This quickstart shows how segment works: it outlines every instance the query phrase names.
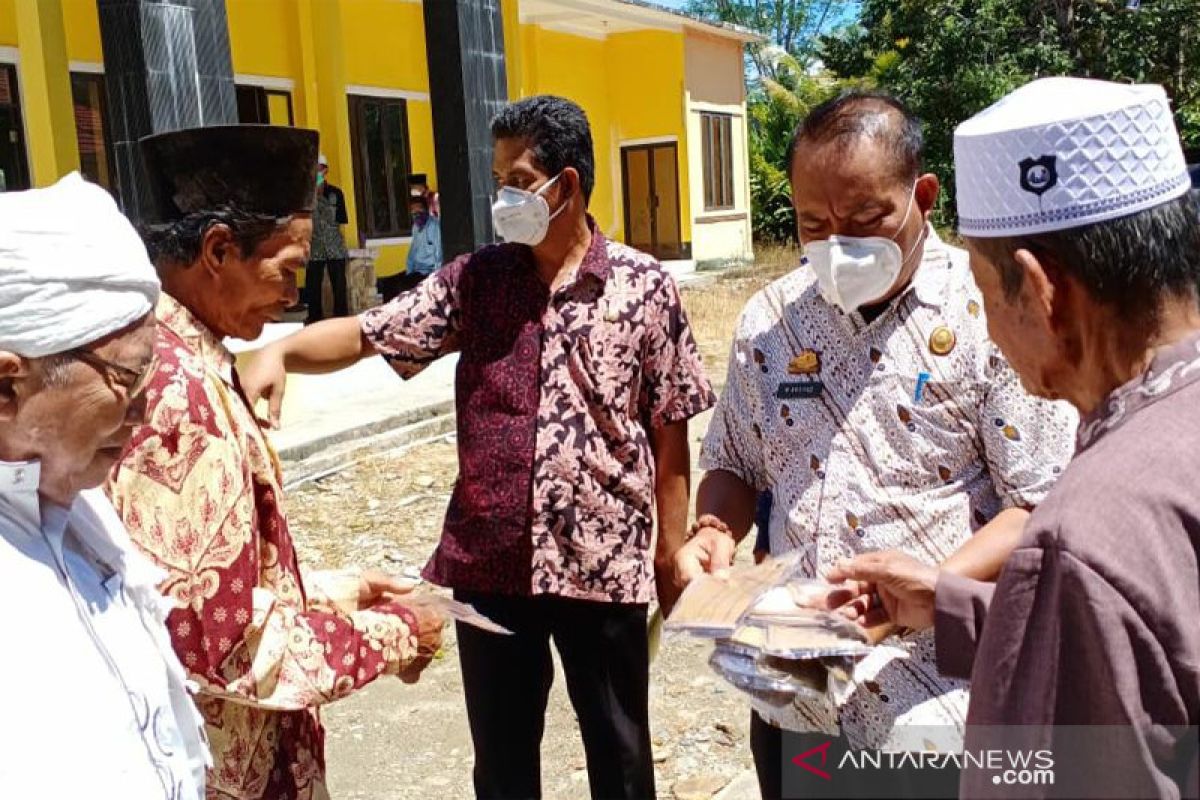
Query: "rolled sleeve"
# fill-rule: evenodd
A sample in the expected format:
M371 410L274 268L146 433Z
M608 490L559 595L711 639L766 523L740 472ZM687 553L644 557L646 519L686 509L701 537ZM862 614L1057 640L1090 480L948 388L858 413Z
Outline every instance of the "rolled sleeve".
M458 350L461 327L461 313L459 291L460 280L467 263L466 256L440 270L413 289L398 296L388 303L361 313L359 320L363 336L402 378L411 378L442 356Z
M1067 403L1042 400L1029 395L1023 388L1016 374L998 350L993 349L986 372L987 388L983 401L982 416L985 422L982 435L989 474L1005 507L1034 507L1042 501L1072 457L1078 420L1077 413Z
M978 581L943 570L939 575L935 590L935 643L936 659L939 671L946 676L964 679L970 678L979 641L994 590L995 584Z
M652 316L648 319L646 344L644 353L641 406L648 414L652 427L657 428L689 419L712 407L717 400L706 374L674 280L666 273L651 302Z

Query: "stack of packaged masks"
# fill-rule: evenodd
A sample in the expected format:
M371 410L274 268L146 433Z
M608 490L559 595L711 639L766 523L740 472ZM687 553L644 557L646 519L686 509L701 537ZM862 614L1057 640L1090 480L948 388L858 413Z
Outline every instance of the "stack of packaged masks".
M826 701L840 695L849 683L855 662L871 652L863 628L837 614L813 606L822 606L824 597L835 587L797 577L797 559L791 557L766 561L754 567L733 568L725 577L707 575L692 582L682 595L663 628L668 632L681 632L715 641L709 664L726 681L764 704L780 707L789 705L798 697Z

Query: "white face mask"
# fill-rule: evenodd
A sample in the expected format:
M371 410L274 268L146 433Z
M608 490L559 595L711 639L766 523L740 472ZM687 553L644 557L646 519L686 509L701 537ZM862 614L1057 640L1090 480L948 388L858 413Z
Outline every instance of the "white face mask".
M824 240L815 240L804 245L804 256L817 275L819 289L826 301L849 313L860 307L881 299L896 282L905 264L920 245L924 237L920 236L908 254L903 254L895 240L907 221L915 194L915 185L900 227L894 237L855 237L834 235Z
M505 241L533 246L540 244L546 236L550 222L558 216L566 207L565 203L552 215L542 194L561 177L561 172L534 193L506 186L497 191L497 198L492 207L492 218L495 231Z

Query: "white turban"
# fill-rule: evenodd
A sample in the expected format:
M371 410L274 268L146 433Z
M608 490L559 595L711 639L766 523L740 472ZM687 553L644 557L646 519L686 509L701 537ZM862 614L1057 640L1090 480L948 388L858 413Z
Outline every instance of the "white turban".
M0 193L0 349L33 358L51 355L89 344L142 318L154 308L161 286L139 235L105 190L82 179L78 173L72 173L51 187L21 192Z

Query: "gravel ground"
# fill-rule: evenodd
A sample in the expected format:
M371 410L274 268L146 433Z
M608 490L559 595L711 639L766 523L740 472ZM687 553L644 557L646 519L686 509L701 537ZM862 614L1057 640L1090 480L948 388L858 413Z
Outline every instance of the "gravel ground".
M443 651L415 686L385 679L325 710L330 787L335 799L410 800L433 797L470 798L472 750L461 693L461 681L452 626L448 627ZM303 563L308 569L372 565L413 576L435 546L455 473L455 447L452 437L377 459L297 489L288 499L290 517ZM734 690L716 678L706 664L709 648L703 641L667 636L652 667L651 708L659 797L708 798L752 767L748 746L748 706ZM585 759L560 670L551 693L543 751L543 783L547 799L587 797ZM704 417L695 424L694 435L703 429Z

